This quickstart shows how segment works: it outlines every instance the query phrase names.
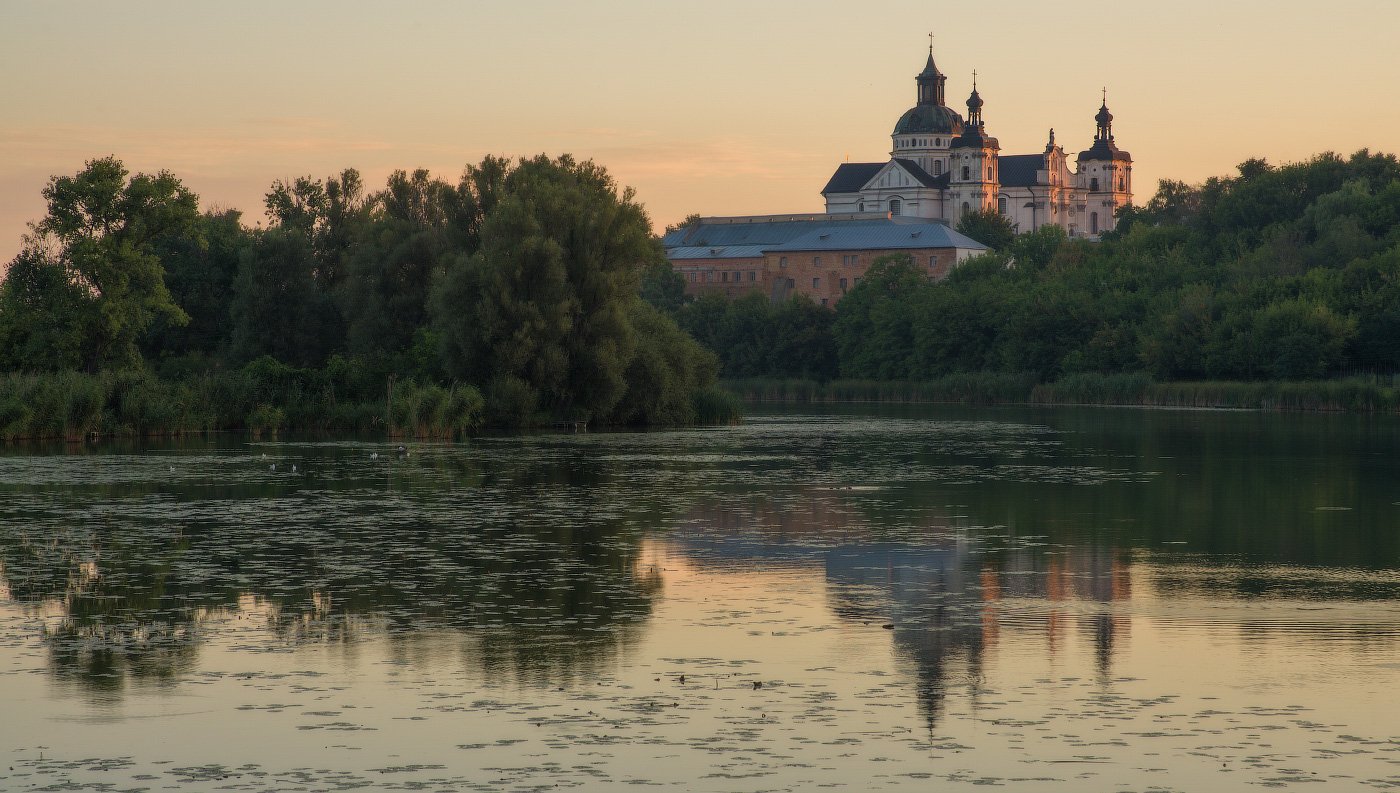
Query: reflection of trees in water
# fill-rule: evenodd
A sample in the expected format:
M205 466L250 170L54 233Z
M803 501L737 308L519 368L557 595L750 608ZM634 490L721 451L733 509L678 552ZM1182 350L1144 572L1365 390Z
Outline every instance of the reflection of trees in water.
M365 636L387 637L392 652L410 658L428 651L461 655L465 664L502 678L569 679L599 669L632 644L660 586L659 574L637 565L641 531L635 516L659 516L666 508L660 501L620 510L618 491L603 486L599 467L566 462L469 464L430 460L421 470L404 476L407 461L397 461L397 482L342 480L315 493L268 484L187 488L173 497L156 489L101 513L85 504L86 493L71 494L64 509L30 511L24 530L9 514L0 516L0 586L46 625L43 636L53 674L98 689L119 689L129 682L170 681L195 668L201 644L219 633L211 623L254 618L284 647L326 642L352 645ZM446 641L423 641L429 632L454 637Z

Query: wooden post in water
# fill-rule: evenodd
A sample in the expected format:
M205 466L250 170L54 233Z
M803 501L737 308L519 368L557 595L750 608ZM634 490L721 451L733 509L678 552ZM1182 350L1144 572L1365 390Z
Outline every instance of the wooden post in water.
M386 423L387 437L391 438L394 437L394 428L392 422L392 395L395 376L390 374L387 381L386 398L386 416L385 414Z

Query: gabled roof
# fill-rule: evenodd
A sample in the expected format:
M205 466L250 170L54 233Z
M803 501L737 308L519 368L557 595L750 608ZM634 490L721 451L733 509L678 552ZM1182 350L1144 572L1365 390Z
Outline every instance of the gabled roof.
M934 222L917 223L888 221L880 225L835 224L815 230L778 246L765 247L766 252L849 250L902 250L936 248L953 248L973 250L988 250L986 246L953 230L946 225Z
M929 174L915 161L903 158L896 158L892 161L897 163L925 187L936 188L947 188L949 184L949 177L946 173L936 177Z
M1045 168L1044 154L1032 154L1028 155L1008 155L998 157L1000 184L1006 187L1028 187L1036 184L1036 172Z
M859 192L863 186L873 178L887 163L845 163L841 164L821 192L823 195L837 193L852 193Z

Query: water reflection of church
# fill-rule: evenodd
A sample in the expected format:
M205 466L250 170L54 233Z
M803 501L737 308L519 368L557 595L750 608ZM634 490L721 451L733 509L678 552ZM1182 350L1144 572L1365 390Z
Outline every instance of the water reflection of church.
M1089 547L1053 550L1042 547L993 548L946 516L931 516L914 539L907 530L900 541L878 541L871 538L891 533L837 503L830 492L814 491L774 501L702 505L680 522L685 528L673 537L685 547L695 567L731 568L736 561L748 560L820 568L827 584L830 609L849 624L892 624L893 644L915 682L916 694L930 730L945 716L947 691L962 687L976 694L983 684L983 667L1009 634L1023 641L1041 641L1050 657L1063 653L1076 637L1092 646L1096 674L1102 679L1110 675L1114 655L1129 632L1129 618L1121 607L1132 596L1127 554L1115 548Z

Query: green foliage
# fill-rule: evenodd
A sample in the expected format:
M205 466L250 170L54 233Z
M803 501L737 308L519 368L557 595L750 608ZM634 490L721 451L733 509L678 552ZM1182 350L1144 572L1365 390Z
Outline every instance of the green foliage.
M1008 217L994 209L988 209L977 212L970 212L961 216L955 229L960 233L997 251L1006 250L1017 237L1015 229Z
M7 349L5 364L11 368L29 370L82 369L91 372L140 362L137 341L158 318L180 325L188 319L169 294L157 249L162 240L183 235L199 241L196 225L198 199L168 172L130 176L120 161L111 157L91 161L77 175L52 178L43 192L48 208L14 264L18 279L7 279L0 300L0 347Z
M651 348L639 347L637 321L659 334L658 319L635 308L643 269L662 262L658 244L649 231L649 221L629 189L620 191L607 172L590 162L578 163L566 156L553 160L540 156L512 166L489 160L468 173L469 188L482 211L478 250L458 255L438 273L430 307L449 375L484 386L492 423L528 423L543 412L554 420L648 422L682 420L687 410L657 407L657 402L636 396L644 385L633 379L660 365ZM703 351L682 344L666 354L696 356ZM662 400L673 406L688 404L689 390ZM692 378L682 377L667 384L684 390L695 387ZM677 371L699 370L694 362L681 366L673 359L667 364Z
M713 395L702 398L698 395L713 384L718 368L716 357L678 327L675 323L653 306L639 300L633 304L629 319L637 335L637 349L630 362L626 376L628 387L623 398L614 409L610 418L612 423L631 425L684 425L697 423L701 407L710 415L716 412Z
M753 294L731 301L718 294L708 294L684 306L676 317L680 327L718 355L724 377L774 376L828 380L837 374L837 355L832 329L836 314L831 309L819 306L802 294L776 305L762 295Z
M656 261L648 266L642 273L640 298L662 312L675 316L685 303L685 280L667 261Z

